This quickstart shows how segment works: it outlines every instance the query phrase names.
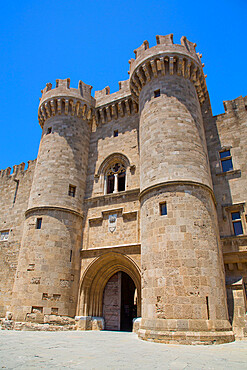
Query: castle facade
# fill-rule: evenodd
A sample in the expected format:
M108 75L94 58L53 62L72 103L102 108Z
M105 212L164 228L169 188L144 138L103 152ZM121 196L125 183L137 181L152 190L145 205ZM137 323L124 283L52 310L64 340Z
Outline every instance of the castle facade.
M55 330L61 328L124 330L135 330L141 339L172 343L224 343L247 335L246 303L247 261L247 213L246 194L247 164L246 157L247 135L247 97L224 102L225 113L213 117L200 55L195 50L196 45L182 36L180 45L174 44L171 34L166 36L156 36L157 45L150 48L147 41L134 51L136 58L130 60L129 80L119 82L119 91L111 94L109 86L91 96L92 87L80 81L77 89L71 88L69 79L57 80L54 89L49 82L42 92L38 113L42 134L37 160L29 162L26 170L25 163L0 171L0 315L3 327Z

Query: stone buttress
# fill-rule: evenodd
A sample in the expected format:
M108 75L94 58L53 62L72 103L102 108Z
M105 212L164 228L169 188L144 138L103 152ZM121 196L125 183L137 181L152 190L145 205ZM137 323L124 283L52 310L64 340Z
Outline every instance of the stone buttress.
M58 80L55 89L48 83L43 91L39 109L39 122L43 130L29 201L28 208L25 213L25 222L18 264L13 293L12 306L15 321L35 321L42 322L45 315L53 314L74 317L77 303L83 212L82 208L86 184L86 175L90 133L91 129L90 124L93 118L93 110L96 102L91 96L91 86L87 85L80 81L78 89L70 88L70 79Z
M142 270L142 318L139 335L142 339L172 343L222 343L234 340L228 317L223 263L218 230L216 210L200 104L204 101L207 90L200 57L195 51L195 45L182 36L181 45L173 44L173 34L165 36L157 36L157 46L150 48L146 40L135 52L137 58L130 61L130 86L133 98L139 103L140 119L140 183Z

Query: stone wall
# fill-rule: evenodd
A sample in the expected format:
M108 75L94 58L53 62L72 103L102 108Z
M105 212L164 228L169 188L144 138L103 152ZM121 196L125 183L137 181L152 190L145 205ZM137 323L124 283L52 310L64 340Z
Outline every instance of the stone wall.
M247 231L246 225L247 215L246 191L247 171L246 151L247 139L247 97L240 97L232 101L224 101L225 113L211 118L209 102L204 107L204 117L208 150L215 194L217 205L217 214L225 267L228 301L229 316L237 337L241 338L246 335L247 326L246 313L246 292L243 287L243 282L247 275L247 239L246 235ZM233 167L231 171L223 172L219 152L223 150L230 150ZM234 231L231 218L231 212L240 212L243 231L243 235L234 235Z
M244 98L240 97L233 101L225 102L226 113L211 118L206 116L204 119L206 132L207 144L214 187L214 191L217 202L217 209L219 224L219 228L221 236L229 236L233 235L229 214L231 211L231 206L237 205L246 202L246 192L247 170L246 154L247 136L247 97ZM229 149L232 157L233 170L225 172L222 170L219 152L225 149ZM246 224L244 221L247 211L245 206L241 211L242 215L244 232L246 235Z
M130 165L135 166L133 169L128 168L127 177L126 190L139 188L139 180L140 176L139 165L139 115L133 112L133 114L113 119L104 124L100 123L96 130L91 133L90 146L88 160L87 185L86 190L86 198L93 197L104 194L104 173L102 165L107 158L115 153L122 154L127 157ZM118 136L114 138L114 131L118 129Z
M28 166L27 170L24 163L11 169L2 170L0 173L0 231L9 230L9 237L7 241L0 241L0 317L5 315L5 312L10 309L11 299L15 275L18 261L20 245L22 236L24 220L25 220L24 214L27 209L29 196L34 172L36 160L28 162Z
M106 246L123 245L140 242L139 233L139 209L138 191L129 191L122 193L111 194L95 199L88 199L85 203L85 222L83 238L83 249L106 247ZM113 214L116 219L112 229L110 218Z

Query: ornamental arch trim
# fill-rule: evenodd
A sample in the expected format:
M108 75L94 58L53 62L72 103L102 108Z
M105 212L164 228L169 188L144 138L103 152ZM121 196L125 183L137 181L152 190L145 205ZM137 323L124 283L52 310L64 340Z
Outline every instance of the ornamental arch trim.
M103 297L104 289L109 279L116 273L121 271L127 273L133 281L137 290L137 317L141 316L141 272L139 266L129 257L120 253L114 252L109 252L93 260L86 270L81 278L80 284L78 308L76 313L81 316L94 316L101 317L103 314Z
M121 153L116 152L107 156L100 165L97 172L97 176L99 176L105 173L108 168L116 162L120 162L127 168L131 166L130 160L129 160L127 156Z

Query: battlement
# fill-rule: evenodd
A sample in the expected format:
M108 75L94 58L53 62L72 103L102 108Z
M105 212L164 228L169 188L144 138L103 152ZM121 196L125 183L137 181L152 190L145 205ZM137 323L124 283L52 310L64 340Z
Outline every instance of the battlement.
M130 95L127 96L117 100L115 99L107 104L101 105L98 107L96 107L95 113L96 123L97 125L102 124L104 124L111 121L111 120L121 118L127 115L129 116L138 112L138 104L134 101Z
M181 39L181 45L175 44L173 42L173 33L165 36L156 35L157 46L149 48L149 44L147 40L138 48L134 50L136 59L132 58L129 62L130 66L130 89L134 100L138 101L142 87L153 78L157 78L160 75L176 75L181 76L192 81L195 86L199 100L201 104L205 101L207 89L205 81L205 76L202 69L205 65L201 63L201 55L196 52L196 44L191 42L184 36Z
M132 58L129 62L130 66L130 74L138 63L139 64L142 59L146 59L152 55L159 54L165 51L171 53L177 53L186 55L191 57L197 62L201 63L200 58L202 56L196 53L196 44L191 42L184 36L182 36L181 40L181 45L173 43L173 34L169 34L164 36L160 35L156 35L156 41L157 45L149 48L149 44L146 39L141 46L134 50L135 55L135 59Z
M70 79L68 78L63 80L58 78L56 81L56 86L53 90L51 83L47 83L45 88L41 90L42 96L40 100L38 115L39 122L41 127L43 128L44 123L49 117L64 113L65 115L69 114L79 116L77 117L82 117L87 120L91 120L94 115L93 110L95 106L95 99L91 96L91 92L92 86L88 85L81 81L79 81L77 89L73 88L70 88Z
M57 79L56 82L56 86L53 90L52 88L52 84L51 83L47 83L45 89L41 90L42 96L40 100L40 105L46 100L55 97L69 97L78 99L82 99L87 101L91 104L94 105L94 99L91 95L92 86L90 85L85 84L84 82L80 80L78 84L78 88L71 88L70 85L70 78L66 78L68 79Z
M19 173L23 173L28 170L32 169L35 166L36 162L36 158L35 160L31 160L27 162L27 168L24 167L26 167L26 163L22 162L22 163L18 165L14 165L11 169L11 167L8 167L5 169L0 170L0 178L5 177L14 176L14 177Z
M98 107L107 104L131 95L131 92L129 86L129 79L124 81L119 81L119 91L113 92L115 93L110 93L110 87L108 86L101 90L95 91L96 107Z
M240 96L232 100L224 101L223 102L225 113L230 113L243 112L243 111L247 112L247 96L244 97Z

